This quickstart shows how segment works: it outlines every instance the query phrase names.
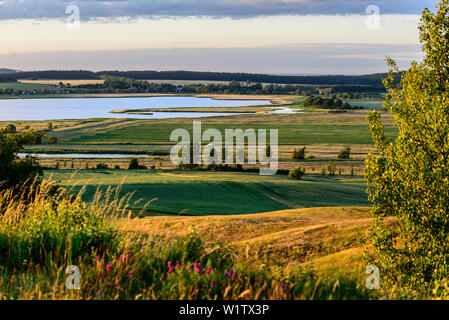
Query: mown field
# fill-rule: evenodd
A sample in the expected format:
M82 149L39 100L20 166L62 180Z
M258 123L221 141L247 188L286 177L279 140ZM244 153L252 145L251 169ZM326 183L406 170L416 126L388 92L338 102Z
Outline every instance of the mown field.
M203 215L226 214L248 214L296 208L340 206L368 206L363 179L359 177L343 176L333 177L314 175L307 176L301 181L289 180L287 176L278 175L274 176L262 176L252 173L195 172L191 171L154 170L48 170L45 174L53 179L61 186L67 187L77 194L83 187L87 188L83 199L90 200L98 188L104 190L109 186L114 188L121 186L120 197L133 193L129 203L130 208L138 210L143 208L148 202L153 200L144 214L164 214Z

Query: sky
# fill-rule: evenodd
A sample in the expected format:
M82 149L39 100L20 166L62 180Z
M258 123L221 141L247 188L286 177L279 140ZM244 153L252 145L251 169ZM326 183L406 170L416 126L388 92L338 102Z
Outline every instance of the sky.
M411 61L422 59L417 29L421 13L425 7L434 9L437 0L198 0L119 0L107 1L87 0L77 1L55 0L0 0L0 67L24 70L61 69L110 70L185 70L287 74L362 74L382 72L386 70L384 59L386 54L393 57L402 69L408 67Z

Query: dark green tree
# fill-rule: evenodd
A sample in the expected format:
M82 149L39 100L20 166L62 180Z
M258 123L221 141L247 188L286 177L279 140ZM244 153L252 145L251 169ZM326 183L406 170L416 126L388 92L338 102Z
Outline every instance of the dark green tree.
M19 131L12 125L8 125L5 129L0 129L0 189L20 187L29 182L42 175L42 170L36 158L28 156L21 158L17 157L19 152L23 151L23 144L32 144L42 136L40 132L30 129Z

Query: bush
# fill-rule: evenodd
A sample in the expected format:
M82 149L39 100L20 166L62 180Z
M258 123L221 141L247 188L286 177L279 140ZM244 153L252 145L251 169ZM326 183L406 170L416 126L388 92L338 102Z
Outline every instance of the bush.
M51 136L47 137L47 140L49 144L55 144L59 141L58 140L55 136Z
M100 163L96 165L96 169L108 169L108 165L103 163Z
M138 160L137 158L132 158L134 159L131 159L128 166L128 170L133 170L146 169L146 167L144 166L139 165Z
M300 180L304 174L305 174L303 170L298 166L298 168L296 169L291 169L288 176L291 179Z
M346 160L350 159L350 157L351 149L348 147L346 147L338 153L338 159L341 160Z
M305 153L306 147L305 147L298 149L294 149L292 155L292 159L295 160L304 160L305 158Z

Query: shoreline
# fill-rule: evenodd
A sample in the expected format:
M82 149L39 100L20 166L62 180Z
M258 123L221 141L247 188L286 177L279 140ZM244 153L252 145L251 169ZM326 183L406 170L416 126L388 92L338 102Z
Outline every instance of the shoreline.
M0 100L29 99L65 99L100 98L139 98L162 97L184 97L207 98L214 100L240 100L244 101L251 100L260 100L269 101L272 105L287 104L294 104L294 99L303 98L299 96L275 95L250 95L246 94L242 95L234 94L176 94L154 93L103 93L101 94L93 93L91 94L63 94L41 95L0 96Z

